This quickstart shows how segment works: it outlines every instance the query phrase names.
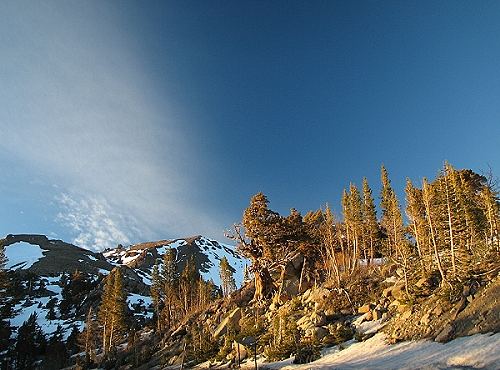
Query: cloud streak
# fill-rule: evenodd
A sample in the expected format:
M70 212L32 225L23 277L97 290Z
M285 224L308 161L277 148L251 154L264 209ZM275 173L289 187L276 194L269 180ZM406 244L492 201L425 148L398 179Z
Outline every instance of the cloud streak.
M64 190L57 198L62 209L56 218L76 233L75 243L105 247L116 242L127 242L136 238L170 237L196 233L218 237L217 223L194 199L199 197L198 170L202 164L188 136L189 118L168 106L168 96L158 97L154 86L137 67L141 65L133 50L127 49L126 34L117 22L113 22L110 9L96 9L87 3L74 3L61 10L63 4L35 3L25 7L16 3L5 2L0 5L0 14L4 15L0 33L2 68L0 97L3 107L0 111L1 149L18 159L20 165L26 165ZM130 225L120 215L130 215L140 232L122 229Z
M99 250L116 247L117 243L126 245L130 243L130 238L136 229L135 221L130 218L128 220L122 215L115 212L109 205L105 199L90 198L77 200L68 194L64 193L56 197L57 202L60 204L61 210L56 217L57 221L74 231L76 235L72 242L76 245L95 250Z

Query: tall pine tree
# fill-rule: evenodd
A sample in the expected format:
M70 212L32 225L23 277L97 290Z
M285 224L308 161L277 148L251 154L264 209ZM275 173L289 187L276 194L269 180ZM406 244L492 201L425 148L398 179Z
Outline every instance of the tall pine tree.
M180 317L181 307L179 287L180 285L178 273L177 269L176 250L170 247L163 256L162 260L163 262L161 270L161 282L163 302L163 306L161 320L167 327L171 327ZM160 327L163 328L163 323Z
M235 280L233 275L235 271L231 266L229 262L225 256L220 260L219 269L219 275L221 280L223 296L229 296L232 292L236 290L236 285Z
M161 282L159 267L158 262L155 263L152 269L151 278L151 282L150 293L153 305L154 310L154 314L156 322L156 328L159 333L161 330L161 309L163 301L162 296L162 280Z
M380 229L377 221L376 210L372 193L372 191L368 183L368 181L365 176L363 179L363 216L364 230L363 237L365 244L364 252L369 251L368 255L370 261L374 259L375 253L379 251L380 237ZM366 253L364 258L367 258Z
M403 221L396 194L392 188L387 171L383 165L381 168L381 180L382 184L381 197L381 205L382 213L381 224L384 229L387 236L386 245L386 254L390 257L394 256L397 258L403 243L404 234Z
M126 299L126 294L123 288L123 284L121 271L115 267L107 277L102 295L98 316L102 332L102 341L103 351L105 354L116 347L123 337L125 333L125 321L127 308Z

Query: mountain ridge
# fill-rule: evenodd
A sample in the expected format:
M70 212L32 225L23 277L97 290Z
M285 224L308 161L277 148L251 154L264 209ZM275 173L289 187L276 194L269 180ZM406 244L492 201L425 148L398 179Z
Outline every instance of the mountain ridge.
M182 269L187 259L194 255L198 270L208 278L212 278L216 283L219 279L214 273L218 262L225 256L229 259L234 272L242 271L244 264L244 258L240 256L234 251L233 247L199 235L180 238L141 242L125 246L119 244L116 248L110 248L97 252L57 239L50 239L44 234L9 234L4 238L0 239L0 243L8 252L8 247L18 243L24 243L40 247L43 256L26 268L17 265L16 270L28 270L35 273L42 274L71 273L77 270L88 273L109 272L117 265L126 266L133 269L150 270L153 266L156 260L162 256L168 248L176 249L177 260L179 269ZM236 278L237 283L242 283L242 272ZM45 259L48 255L51 259ZM242 262L238 267L238 262Z
M237 273L237 282L241 286L242 276L242 267L246 261L235 253L231 247L198 235L185 238L168 239L138 243L126 247L122 246L97 252L56 239L52 239L42 234L9 234L0 240L0 245L4 247L7 263L7 271L17 279L17 284L23 287L13 306L14 313L10 320L12 326L18 328L34 312L38 313L37 321L46 334L52 334L60 324L68 336L72 326L83 327L84 317L90 306L97 307L104 278L117 266L122 271L129 309L142 320L151 320L153 313L150 294L152 267L170 247L175 251L177 268L180 272L187 260L193 258L201 276L206 280L212 280L219 287L218 264L221 258L228 256L232 267ZM62 312L61 302L68 297L64 292L66 281L76 274L82 274L90 287L78 302L74 302L72 318ZM51 320L47 319L51 310Z

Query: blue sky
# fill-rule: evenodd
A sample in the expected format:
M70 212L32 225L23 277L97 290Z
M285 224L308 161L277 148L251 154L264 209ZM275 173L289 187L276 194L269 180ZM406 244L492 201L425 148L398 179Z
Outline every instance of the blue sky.
M223 231L239 219L251 196L261 190L269 197L273 209L286 214L292 206L304 212L329 203L337 210L342 189L366 176L378 195L380 163L384 163L400 196L407 176L418 182L424 176L433 178L446 159L456 167L500 173L500 3L495 1L468 2L462 1L297 1L147 1L1 1L0 6L0 164L4 172L0 182L0 233L38 232L98 249L142 240L202 234L222 240Z

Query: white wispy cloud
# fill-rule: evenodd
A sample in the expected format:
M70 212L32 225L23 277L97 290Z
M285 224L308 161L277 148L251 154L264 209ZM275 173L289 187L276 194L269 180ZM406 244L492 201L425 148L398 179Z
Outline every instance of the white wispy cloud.
M75 232L75 236L72 242L76 245L90 249L99 250L116 247L118 243L126 245L130 243L130 238L136 229L135 221L132 217L126 218L111 208L105 199L92 198L84 199L75 199L69 194L64 193L56 197L61 210L56 217L57 221L68 227Z
M166 93L159 96L154 83L140 71L141 61L127 43L127 34L118 22L114 22L104 3L96 3L105 8L93 9L94 3L60 3L41 2L23 6L16 2L1 2L0 7L0 64L0 129L2 133L0 148L49 181L57 184L64 194L57 197L62 208L56 219L74 232L76 243L103 247L135 238L169 237L198 233L216 237L219 232L216 220L196 202L202 189L198 173L204 161L189 135L189 115L168 105ZM130 231L120 215L131 215L137 230Z

